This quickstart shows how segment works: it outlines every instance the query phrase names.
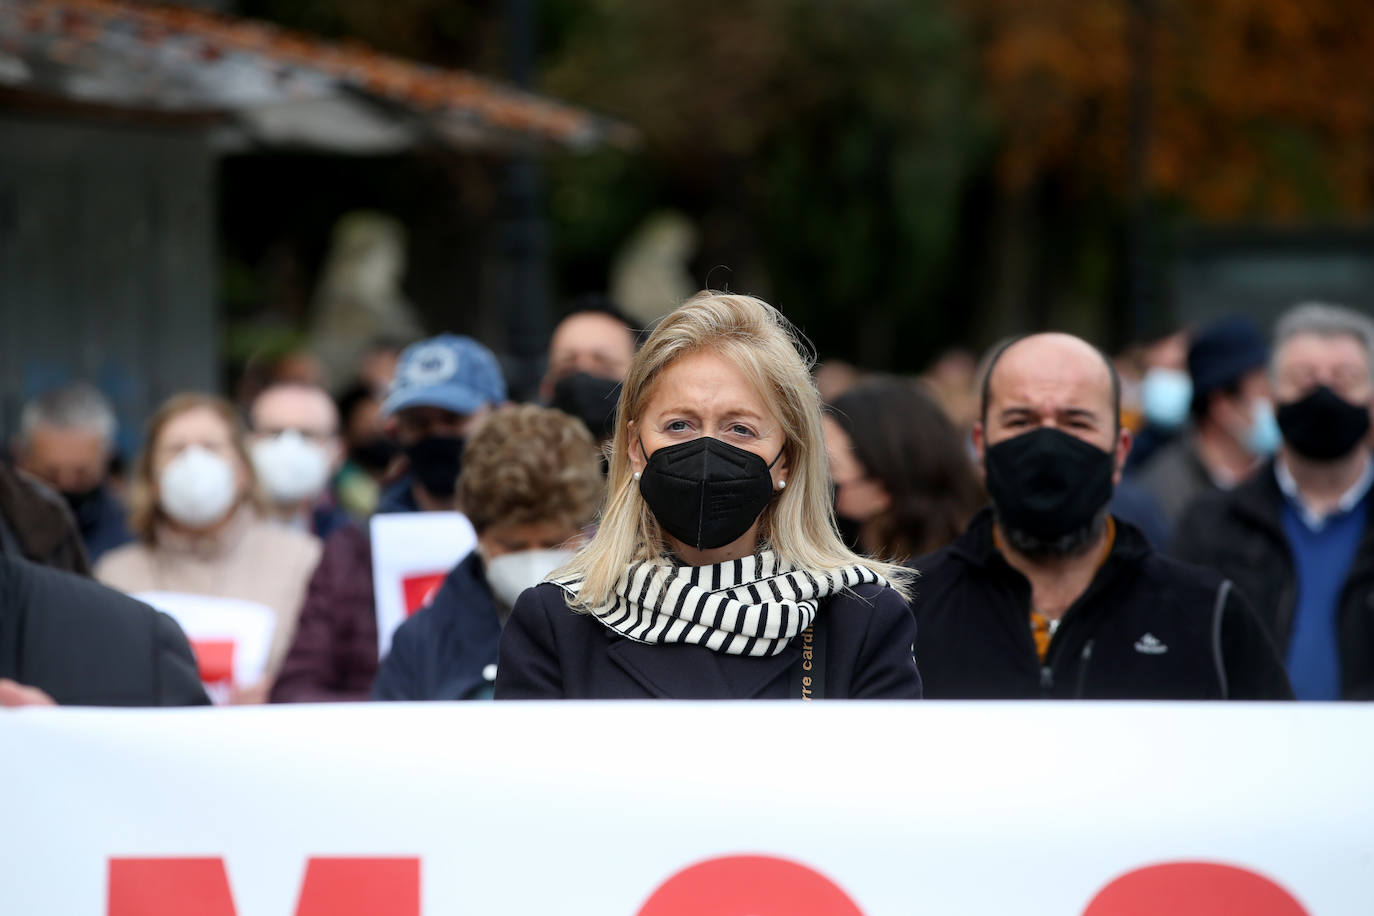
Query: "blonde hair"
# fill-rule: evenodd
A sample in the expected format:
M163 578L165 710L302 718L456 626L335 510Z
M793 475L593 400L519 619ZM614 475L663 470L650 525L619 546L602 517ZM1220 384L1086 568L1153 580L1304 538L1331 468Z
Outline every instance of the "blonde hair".
M129 530L138 538L148 544L154 543L156 523L164 517L157 499L153 468L154 454L158 440L167 424L176 417L195 409L208 409L224 421L230 433L231 442L248 480L248 492L240 501L248 500L261 512L265 504L259 490L255 469L248 450L245 426L240 416L229 402L217 396L199 393L176 394L161 405L147 422L142 449L135 462L129 486Z
M556 521L579 529L593 518L603 491L600 457L584 423L558 410L531 405L501 408L484 419L466 443L458 486L458 504L479 533L496 524Z
M705 351L715 352L743 373L781 423L788 470L787 487L776 495L760 516L760 537L784 562L798 568L820 571L858 564L885 578L903 597L909 597L910 570L855 554L846 548L836 529L822 429L820 399L810 373L813 357L804 341L782 314L764 301L750 296L703 291L686 302L662 321L636 355L623 386L610 448L607 496L596 537L553 577L576 577L583 580L572 608L585 613L610 601L619 578L632 562L665 561L666 547L661 529L639 492L629 458L632 441L628 423L640 419L663 372L682 356Z

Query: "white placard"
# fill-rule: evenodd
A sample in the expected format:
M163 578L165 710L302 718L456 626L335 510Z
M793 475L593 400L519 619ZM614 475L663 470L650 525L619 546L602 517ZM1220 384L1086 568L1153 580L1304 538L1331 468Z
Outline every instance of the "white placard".
M216 704L227 703L234 688L255 685L266 676L277 618L273 610L260 602L179 592L147 591L132 596L168 614L176 620L191 643L207 692Z
M36 916L177 916L193 898L203 912L258 916L446 916L452 914L799 916L1368 916L1374 909L1374 707L1359 704L697 703L455 703L298 706L199 711L0 710L0 811L0 912Z
M380 658L385 658L389 650L392 636L401 623L427 603L450 570L476 547L476 532L465 515L457 512L382 513L371 518L370 527L378 637Z

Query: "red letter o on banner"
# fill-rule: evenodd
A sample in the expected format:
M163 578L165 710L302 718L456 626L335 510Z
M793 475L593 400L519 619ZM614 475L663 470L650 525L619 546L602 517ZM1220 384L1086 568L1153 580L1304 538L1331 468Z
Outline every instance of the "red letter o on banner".
M838 886L819 873L798 863L779 858L760 856L733 856L709 860L691 866L677 873L660 886L638 912L638 916L699 916L705 912L715 916L863 916L862 912Z
M1229 914L1245 914L1249 916L1309 916L1308 912L1283 888L1269 879L1249 870L1215 863L1179 862L1152 866L1132 871L1116 879L1099 892L1084 911L1083 916L1225 916Z

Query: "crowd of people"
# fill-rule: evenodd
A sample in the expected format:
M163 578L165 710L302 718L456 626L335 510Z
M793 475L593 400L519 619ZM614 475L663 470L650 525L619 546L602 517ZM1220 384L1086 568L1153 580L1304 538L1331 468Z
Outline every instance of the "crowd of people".
M475 339L451 335L366 350L353 383L333 394L308 372L282 371L246 388L238 404L209 393L180 393L158 408L128 469L116 458L116 416L98 389L80 382L43 393L24 406L0 484L0 704L132 705L511 698L1013 698L1333 700L1374 698L1374 530L1370 528L1374 323L1356 311L1320 303L1294 306L1269 333L1242 316L1179 331L1116 360L1072 334L1040 333L1005 341L982 358L945 358L922 379L870 376L833 363L817 371L799 334L773 306L748 296L703 291L644 332L606 303L579 303L556 324L537 404L511 404L498 357ZM420 601L395 622L378 605L378 519L410 515L459 525L472 536ZM231 648L196 629L208 613L243 625Z

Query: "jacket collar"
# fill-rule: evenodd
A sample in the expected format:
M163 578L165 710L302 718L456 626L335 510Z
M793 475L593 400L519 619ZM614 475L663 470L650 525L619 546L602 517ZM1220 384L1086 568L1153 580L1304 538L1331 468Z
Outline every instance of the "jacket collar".
M1278 483L1274 459L1270 458L1246 480L1231 491L1228 502L1237 515L1283 539L1281 520L1283 495Z
M405 473L382 492L376 509L376 513L393 513L416 512L420 510L412 489L413 478L411 474Z
M1011 568L995 545L993 511L989 505L976 514L965 531L951 546L951 552L969 563L980 568L997 567ZM1118 561L1135 561L1152 551L1148 541L1140 529L1118 517L1113 516L1116 532L1111 548L1102 569L1116 565Z

